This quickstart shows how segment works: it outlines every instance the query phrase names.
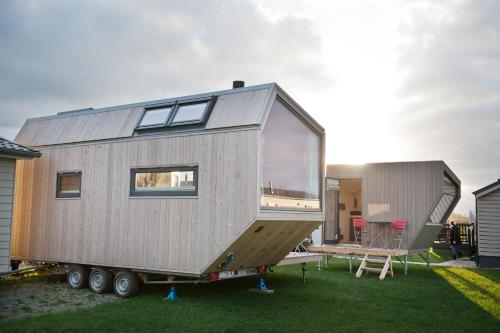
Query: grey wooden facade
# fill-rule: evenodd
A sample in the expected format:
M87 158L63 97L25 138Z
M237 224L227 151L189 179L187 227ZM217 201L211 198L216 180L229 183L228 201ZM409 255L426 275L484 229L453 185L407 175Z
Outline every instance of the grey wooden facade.
M478 264L482 267L500 267L500 180L474 192L476 199L476 216Z
M460 181L443 161L423 161L416 162L370 163L362 165L327 165L327 178L340 180L340 190L342 190L342 180L359 180L361 191L361 207L356 212L369 221L391 221L397 219L404 219L408 221L408 232L407 246L409 250L428 249L436 238L447 219L460 198ZM335 238L335 231L333 227L338 209L334 206L338 203L327 198L337 199L336 195L326 193L327 216L325 224L332 224L325 227L325 231L330 232L330 238ZM383 246L379 240L375 246ZM362 241L367 242L366 234Z
M224 266L225 270L276 264L301 240L325 220L323 207L317 211L275 210L261 208L262 132L274 102L279 99L301 120L319 134L323 147L324 129L313 119L275 83L204 94L93 110L84 110L27 120L15 141L38 148L42 153L41 159L19 162L16 186L12 254L16 259L49 262L74 263L196 276L219 270L229 253L234 253L234 260ZM192 197L133 197L129 195L131 167L194 166L199 168L198 193ZM195 100L215 96L217 100L205 125L201 129L181 128L171 131L160 131L142 135L135 130L146 108L170 103L180 100ZM56 199L56 173L62 171L78 171L82 172L81 199ZM324 177L324 159L321 151L321 177Z
M0 272L4 272L9 270L10 242L12 209L14 185L15 167L15 160L6 158L0 158Z

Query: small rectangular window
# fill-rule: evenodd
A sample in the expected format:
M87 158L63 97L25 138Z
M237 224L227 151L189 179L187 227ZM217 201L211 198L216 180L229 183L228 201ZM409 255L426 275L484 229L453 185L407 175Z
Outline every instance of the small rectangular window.
M161 126L165 125L171 112L172 107L162 107L164 108L153 109L145 111L138 128L143 128Z
M57 173L56 198L80 198L81 194L81 172L69 172L65 173Z
M202 102L204 103L189 104L183 105L179 105L173 120L171 124L198 123L202 121L206 111L209 102Z
M141 168L131 169L130 192L131 196L197 196L197 187L198 167L162 167L160 168Z

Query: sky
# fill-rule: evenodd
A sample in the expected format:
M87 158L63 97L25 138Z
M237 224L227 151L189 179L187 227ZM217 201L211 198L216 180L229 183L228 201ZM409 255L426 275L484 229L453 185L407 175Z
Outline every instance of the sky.
M57 1L5 0L0 3L0 135L12 140L26 119L86 107L102 107L193 94L230 88L232 80L244 80L247 85L276 82L283 88L326 129L326 163L355 163L422 160L444 160L462 181L462 198L455 211L466 215L475 205L471 192L500 178L500 19L500 1L390 1L228 0L122 1L92 0Z

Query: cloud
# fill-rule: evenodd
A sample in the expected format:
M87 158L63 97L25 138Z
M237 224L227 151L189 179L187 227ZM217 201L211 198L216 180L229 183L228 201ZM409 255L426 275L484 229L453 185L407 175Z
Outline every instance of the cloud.
M322 42L311 20L290 15L272 21L252 3L245 1L120 1L119 7L115 1L2 1L0 13L0 104L0 128L18 128L26 118L77 108L105 106L228 88L233 79L242 79L250 83L260 83L276 81L292 85L300 84L311 91L331 79L322 71L322 64L314 57L322 48Z
M500 1L451 1L446 3L440 2L419 3L413 8L410 22L400 28L406 38L400 59L400 67L406 71L406 79L399 94L405 105L401 109L397 120L401 122L401 130L399 134L413 150L412 154L423 159L444 159L462 180L463 199L460 205L463 213L466 207L473 207L472 191L494 181L500 177L500 76L500 21L497 16L500 11Z

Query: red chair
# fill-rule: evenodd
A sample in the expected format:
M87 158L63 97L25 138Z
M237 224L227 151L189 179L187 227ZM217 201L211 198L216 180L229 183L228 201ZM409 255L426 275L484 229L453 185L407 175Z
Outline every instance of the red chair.
M396 241L398 249L406 248L406 245L405 238L406 240L407 221L403 219L397 219L392 222L390 226L390 230L386 232L386 241L384 245L385 248L389 247L389 246L392 241Z
M363 234L367 234L369 233L369 229L368 224L366 220L362 218L355 218L357 219L353 219L353 224L355 243L358 244L361 240L362 233Z

